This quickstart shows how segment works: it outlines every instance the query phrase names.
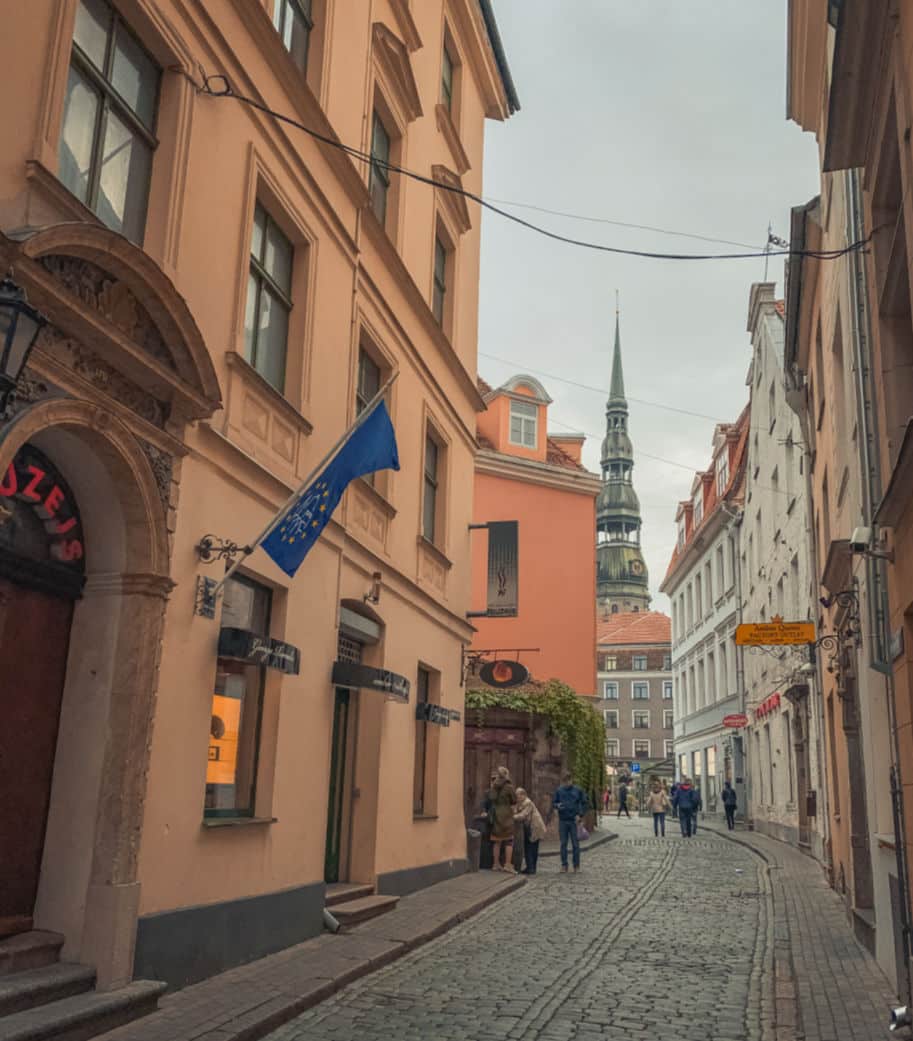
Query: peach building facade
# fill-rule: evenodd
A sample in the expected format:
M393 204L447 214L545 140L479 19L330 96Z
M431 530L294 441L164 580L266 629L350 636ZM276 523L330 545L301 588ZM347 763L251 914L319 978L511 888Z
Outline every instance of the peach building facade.
M473 519L476 525L496 521L518 521L519 595L517 617L474 618L473 650L502 651L501 657L513 658L515 649L523 649L520 659L536 680L560 679L579 694L590 697L596 693L595 660L595 501L601 487L598 476L587 471L581 461L584 435L557 435L547 432L547 411L551 400L542 384L531 376L519 374L495 389L479 381L487 410L478 417L479 450L475 465ZM487 585L487 549L485 532L477 531L473 545L473 611L484 611Z
M519 106L488 0L221 0L190 5L178 0L45 0L11 6L1 44L7 146L0 169L0 260L48 319L0 429L0 663L12 675L43 653L46 665L0 702L15 721L3 750L25 743L34 773L0 772L3 804L24 806L28 835L0 816L1 843L16 837L22 886L1 885L0 932L47 929L64 935L63 957L94 966L104 988L141 976L183 985L320 932L326 883L351 879L395 896L464 870L460 649L469 642L471 497L480 395L475 383L480 231L478 209L456 193L391 175L389 161L447 185L480 193L485 119L505 119ZM224 562L200 560L204 535L243 545L259 531L329 449L384 380L399 375L387 397L402 468L355 481L293 581L259 551L249 556L210 618L198 613L197 580L221 575ZM236 98L200 92L202 69L243 96L372 156L366 164ZM367 690L351 677L356 665L387 675L385 691ZM450 710L450 726L433 725L425 703Z

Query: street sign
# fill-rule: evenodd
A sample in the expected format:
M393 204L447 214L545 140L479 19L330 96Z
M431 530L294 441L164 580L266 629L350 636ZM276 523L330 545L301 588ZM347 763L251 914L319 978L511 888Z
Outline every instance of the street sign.
M631 772L636 774L641 772L641 764L637 762L632 762L630 765Z
M744 623L737 626L735 639L736 645L768 646L810 644L816 641L814 622L785 622L780 616L775 616L770 623Z
M748 725L748 717L744 714L729 714L724 717L721 724L725 727L734 728L741 728Z

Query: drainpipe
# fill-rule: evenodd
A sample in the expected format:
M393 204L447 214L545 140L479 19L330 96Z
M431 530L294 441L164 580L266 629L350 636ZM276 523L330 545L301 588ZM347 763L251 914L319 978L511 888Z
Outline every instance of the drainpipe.
M913 996L910 949L913 932L910 919L908 873L904 840L904 806L900 775L900 752L896 713L894 673L889 657L889 604L884 561L869 557L866 561L867 581L872 592L869 598L870 624L876 640L876 661L870 663L885 677L885 690L890 736L890 791L899 894L899 911L905 980L898 980L898 989L904 991L909 1002ZM857 382L857 406L862 435L859 439L860 462L866 479L863 484L863 523L871 528L875 508L882 495L877 419L871 382L871 322L864 254L860 251L850 254L851 275L850 288L855 373ZM847 170L845 174L847 205L847 241L860 241L865 235L864 215L859 174L858 170Z

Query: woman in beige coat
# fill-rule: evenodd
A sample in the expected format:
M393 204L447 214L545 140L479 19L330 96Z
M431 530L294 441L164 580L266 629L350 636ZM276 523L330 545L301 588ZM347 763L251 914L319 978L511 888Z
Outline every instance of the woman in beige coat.
M536 875L540 841L546 833L546 828L542 817L534 802L529 798L525 789L519 787L516 791L517 803L514 820L523 825L524 833L524 845L525 867L521 873L529 875Z
M646 802L647 810L653 814L654 830L654 835L665 837L665 815L671 805L667 794L658 781L654 781Z

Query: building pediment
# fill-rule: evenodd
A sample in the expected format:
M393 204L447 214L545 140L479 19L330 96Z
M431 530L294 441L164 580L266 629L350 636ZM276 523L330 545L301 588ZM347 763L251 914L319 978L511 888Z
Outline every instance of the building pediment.
M423 114L421 102L408 51L404 43L383 23L375 22L373 26L373 52L375 61L389 95L388 101L396 106L405 123L411 122Z

